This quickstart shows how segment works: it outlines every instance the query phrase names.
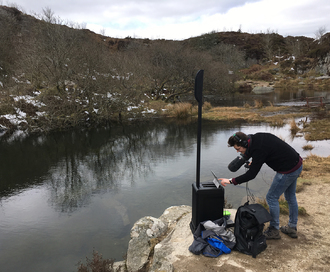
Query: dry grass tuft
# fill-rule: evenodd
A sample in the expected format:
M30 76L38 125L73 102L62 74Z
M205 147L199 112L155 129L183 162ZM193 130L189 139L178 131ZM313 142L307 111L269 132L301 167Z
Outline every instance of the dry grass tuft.
M264 107L263 106L263 104L261 100L254 100L254 107L259 109L260 108Z
M187 118L192 115L192 108L193 110L192 104L188 103L177 103L175 104L171 104L166 107L168 111L168 114L179 119L183 119Z
M256 112L252 110L247 110L243 108L237 107L216 107L203 114L203 118L211 120L217 120L234 121L238 120L243 121L248 121L252 122L255 121L259 121L261 120L260 115Z
M301 148L306 151L314 149L314 146L310 144L306 144L308 145L305 145Z
M202 106L203 110L210 110L212 107L211 103L207 102L204 102L203 104L203 108Z
M312 175L322 176L323 174L330 173L330 156L326 157L322 157L312 154L305 158L303 163L304 165L303 167L304 171L311 172L314 174Z
M269 123L270 123L271 126L276 127L283 127L285 123L283 117L279 116L275 115L277 116L272 116L267 118Z
M291 134L295 135L300 129L296 123L294 119L291 119L290 124L290 128Z
M302 131L303 132L305 133L305 139L308 141L326 140L330 139L330 119L326 118L328 119L315 120L306 125Z

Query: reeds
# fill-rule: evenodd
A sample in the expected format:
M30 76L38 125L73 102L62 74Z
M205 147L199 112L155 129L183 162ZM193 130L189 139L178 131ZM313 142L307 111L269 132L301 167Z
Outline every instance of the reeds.
M300 129L297 124L296 125L295 119L291 119L290 124L290 128L291 134L295 135Z

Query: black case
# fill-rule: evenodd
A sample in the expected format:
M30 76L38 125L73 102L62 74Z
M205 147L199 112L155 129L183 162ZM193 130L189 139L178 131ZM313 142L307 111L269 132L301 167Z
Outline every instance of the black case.
M191 231L194 233L200 222L209 220L213 221L219 219L223 217L224 199L224 189L221 185L218 189L213 182L206 182L201 184L199 188L197 188L196 184L192 184L192 219L190 225Z

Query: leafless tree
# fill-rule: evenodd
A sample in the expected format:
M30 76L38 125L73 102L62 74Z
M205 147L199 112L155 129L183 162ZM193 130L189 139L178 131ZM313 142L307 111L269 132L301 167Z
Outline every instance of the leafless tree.
M321 42L322 42L322 38L323 36L326 32L326 28L327 27L323 26L321 27L314 33L315 35L315 39L320 41Z

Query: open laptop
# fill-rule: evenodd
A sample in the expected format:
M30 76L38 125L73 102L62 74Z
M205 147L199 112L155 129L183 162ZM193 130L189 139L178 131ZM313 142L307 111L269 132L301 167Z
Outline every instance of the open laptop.
M221 186L220 181L219 183L218 178L212 170L211 171L214 177L213 181L214 185L218 188Z

